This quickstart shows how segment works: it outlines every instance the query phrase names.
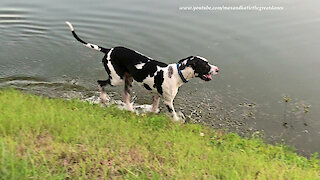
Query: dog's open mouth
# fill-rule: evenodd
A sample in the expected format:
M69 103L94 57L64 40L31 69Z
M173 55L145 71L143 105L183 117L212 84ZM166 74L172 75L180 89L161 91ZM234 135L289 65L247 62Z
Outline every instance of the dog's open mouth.
M211 81L212 79L212 78L210 74L206 75L204 75L200 76L201 79L205 81Z

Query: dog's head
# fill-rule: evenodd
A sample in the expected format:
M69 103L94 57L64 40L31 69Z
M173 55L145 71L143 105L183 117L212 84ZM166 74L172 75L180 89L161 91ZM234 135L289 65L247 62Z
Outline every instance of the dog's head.
M179 68L182 70L185 68L189 67L193 69L194 73L194 77L198 77L205 81L209 81L212 80L212 75L216 75L219 71L219 68L216 66L212 65L208 63L207 59L204 58L199 56L190 56L190 57L180 60L179 63L181 67Z

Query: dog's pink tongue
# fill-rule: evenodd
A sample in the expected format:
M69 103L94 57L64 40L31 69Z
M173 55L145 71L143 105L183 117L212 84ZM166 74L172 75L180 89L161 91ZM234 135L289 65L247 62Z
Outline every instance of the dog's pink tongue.
M205 75L205 77L210 79L211 81L212 79L213 78L209 75Z

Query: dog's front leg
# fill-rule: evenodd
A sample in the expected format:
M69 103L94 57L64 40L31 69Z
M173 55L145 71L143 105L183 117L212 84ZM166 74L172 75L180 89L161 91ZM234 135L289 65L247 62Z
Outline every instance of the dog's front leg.
M167 100L169 99L165 99L164 102L164 103L166 106L169 112L172 116L174 120L175 121L179 121L179 119L174 108L173 103L173 99Z

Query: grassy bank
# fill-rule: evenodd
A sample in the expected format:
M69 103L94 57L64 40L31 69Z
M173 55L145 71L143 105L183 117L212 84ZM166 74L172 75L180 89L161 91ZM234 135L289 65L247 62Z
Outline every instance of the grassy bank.
M11 90L1 90L0 98L0 179L102 179L106 177L116 178L163 179L251 179L320 179L319 160L315 157L308 159L298 155L288 148L281 146L266 145L259 139L244 139L235 134L224 134L202 126L189 124L183 125L172 122L164 116L154 115L137 115L120 110L114 107L103 108L98 105L93 105L76 100L69 101L60 99L51 99L43 98L32 95L27 95Z

